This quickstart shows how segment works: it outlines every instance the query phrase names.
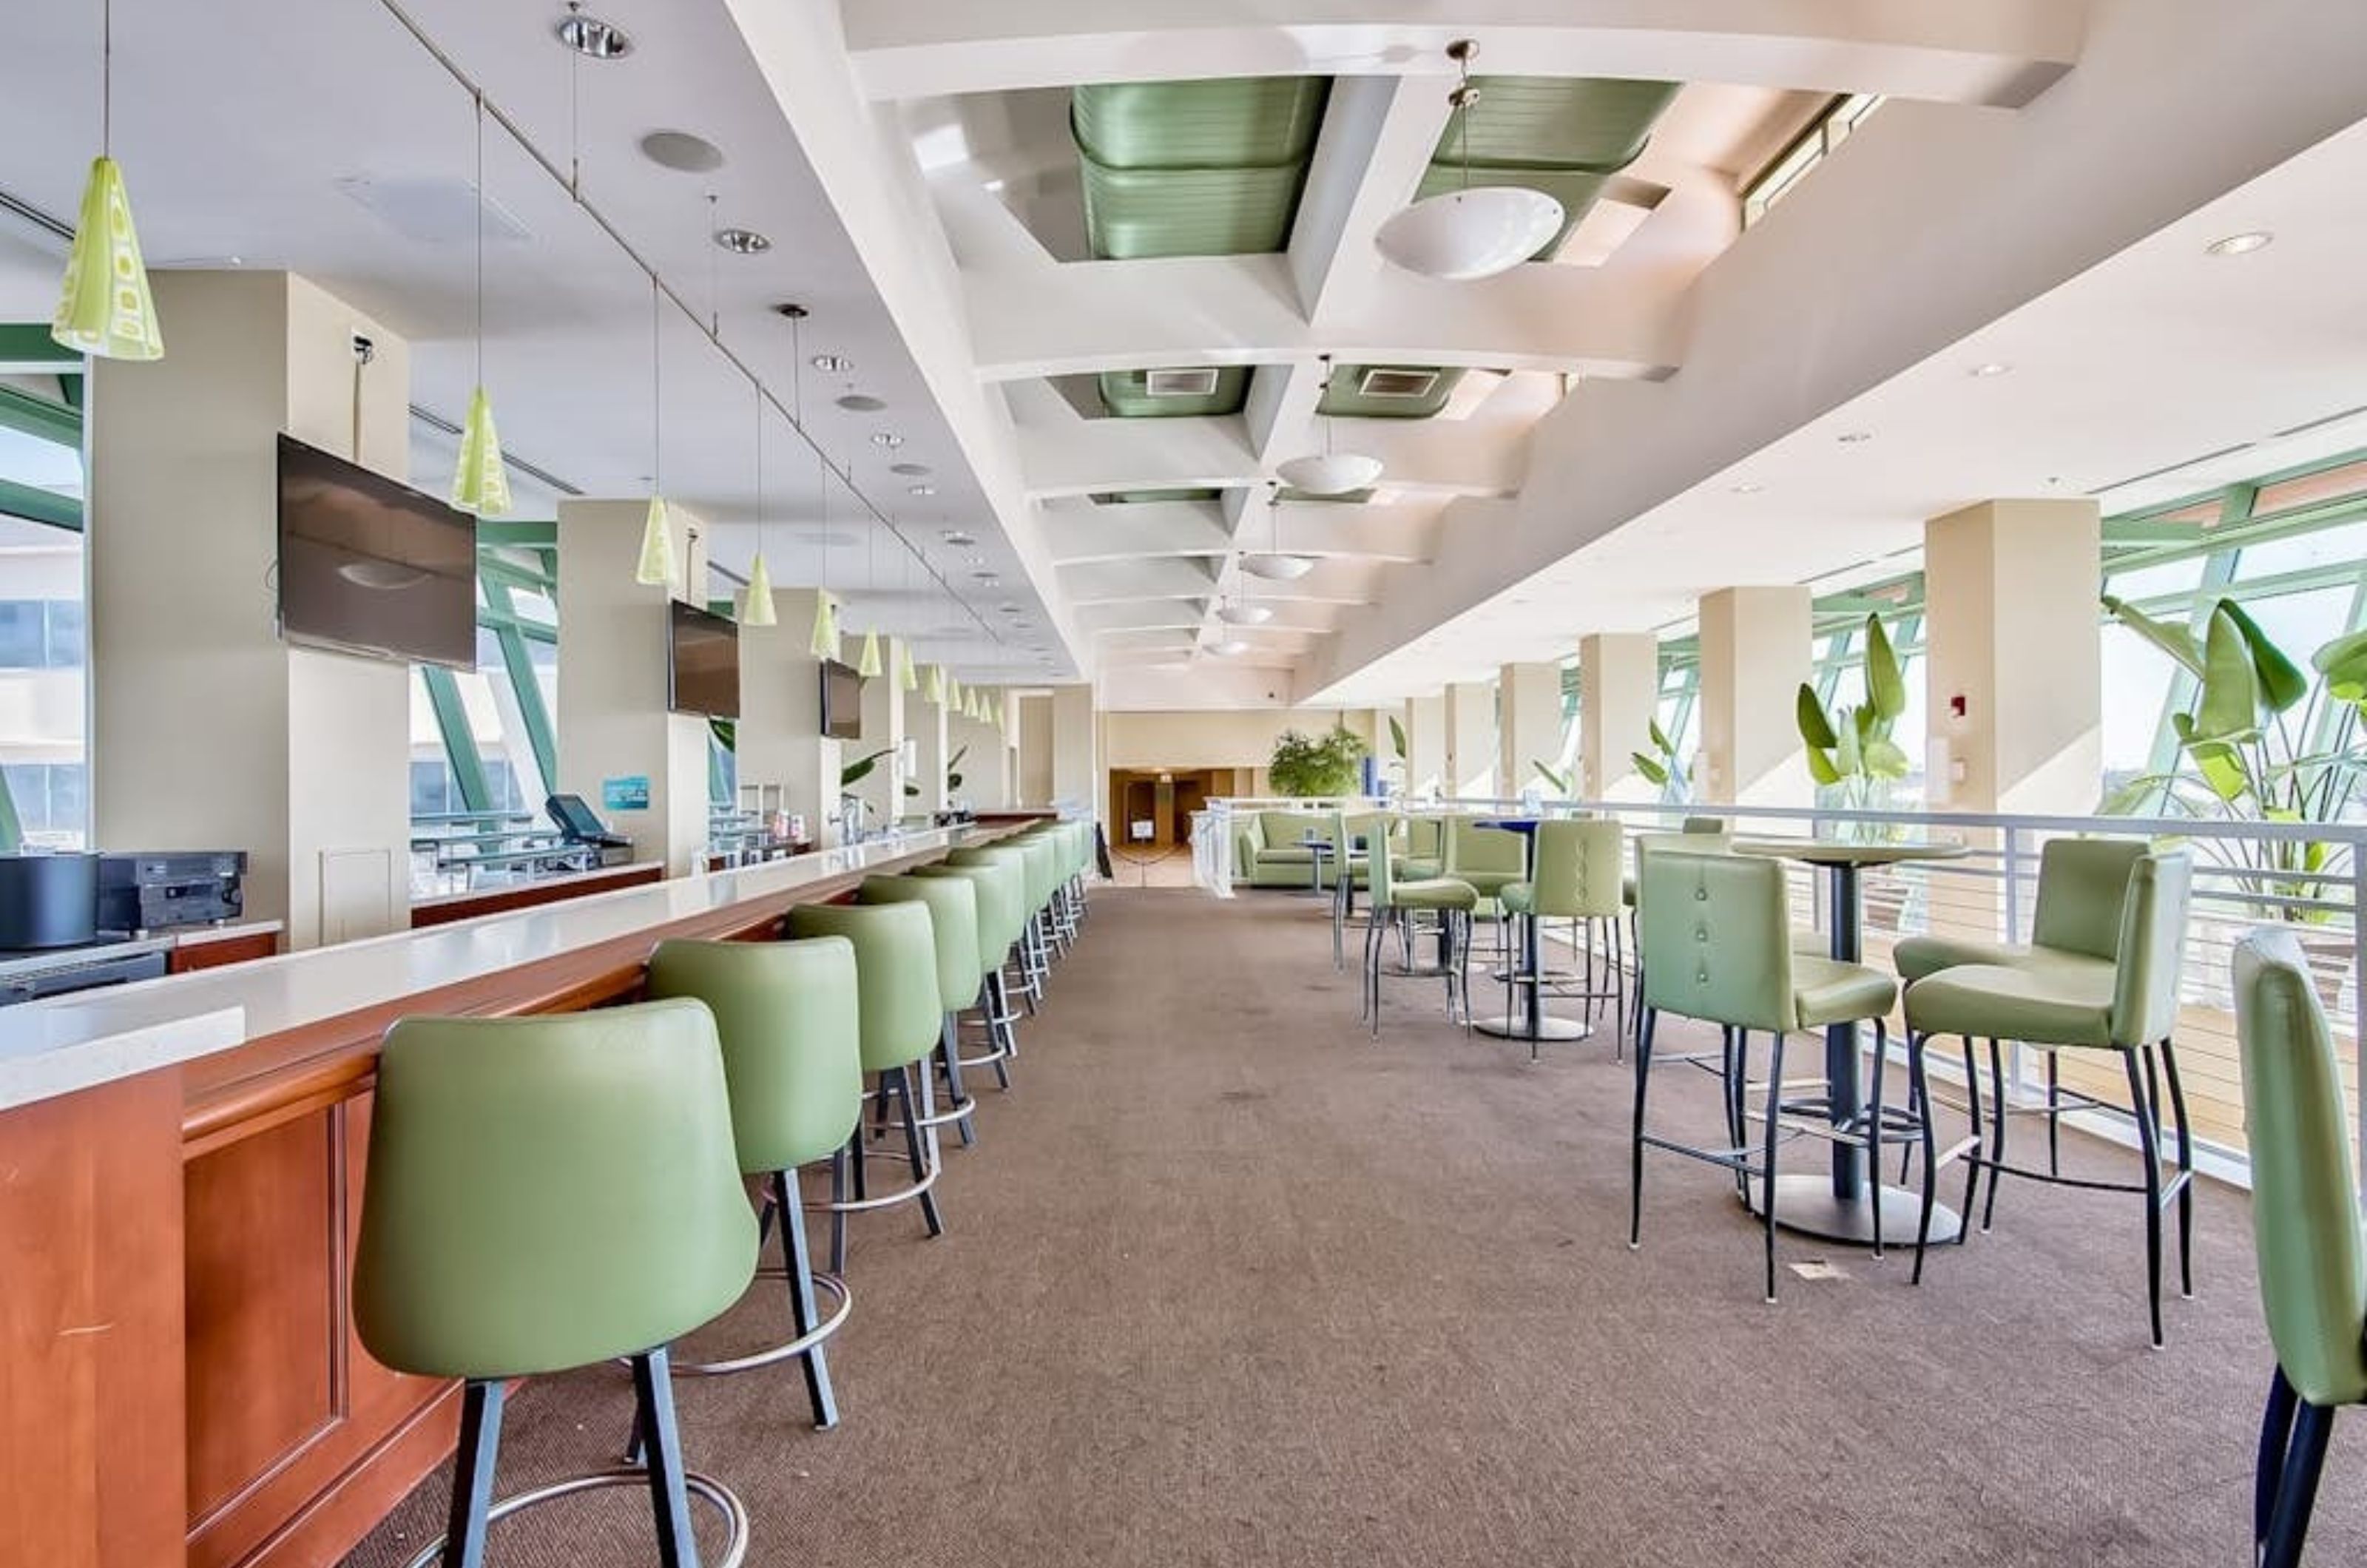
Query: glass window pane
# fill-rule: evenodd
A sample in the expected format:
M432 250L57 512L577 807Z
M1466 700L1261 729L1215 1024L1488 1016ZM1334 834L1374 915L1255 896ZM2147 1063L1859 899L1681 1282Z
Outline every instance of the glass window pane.
M2367 555L2367 520L2244 547L2238 559L2237 586L2244 582L2327 565L2354 565Z
M2133 603L2143 604L2160 596L2174 593L2191 594L2201 587L2207 558L2198 555L2173 561L2131 570L2111 573L2106 580L2106 592Z

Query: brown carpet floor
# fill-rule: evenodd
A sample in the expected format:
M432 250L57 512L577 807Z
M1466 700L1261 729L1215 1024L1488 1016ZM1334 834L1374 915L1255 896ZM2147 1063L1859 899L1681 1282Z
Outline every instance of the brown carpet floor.
M858 1218L849 1264L855 1313L832 1350L844 1422L815 1433L793 1368L680 1385L690 1460L739 1491L753 1513L753 1565L1374 1564L2236 1564L2248 1561L2249 1467L2268 1370L2242 1196L2205 1184L2200 1208L2196 1301L2169 1301L2166 1350L2146 1347L2138 1207L2133 1200L2010 1184L1993 1233L1936 1255L1923 1288L1908 1286L1908 1261L1783 1237L1783 1262L1831 1261L1839 1278L1784 1277L1780 1305L1762 1304L1756 1234L1718 1171L1662 1156L1648 1168L1644 1248L1625 1247L1628 1075L1602 1043L1557 1046L1533 1066L1525 1048L1445 1026L1433 981L1394 980L1381 1041L1356 1024L1356 981L1331 970L1323 906L1301 897L1104 889L1042 1017L1026 1028L1013 1091L982 1093L979 1147L953 1152L942 1189L949 1235L931 1242L910 1209ZM606 1367L535 1382L513 1403L501 1490L610 1462L631 1407L625 1374ZM641 1495L617 1492L496 1527L495 1562L585 1568L653 1561ZM2337 1427L2310 1561L2367 1561L2367 1416ZM349 1562L381 1568L440 1529L448 1480L434 1476ZM1681 1067L1655 1076L1655 1122L1709 1128L1709 1078ZM750 1348L778 1333L778 1286L764 1284L698 1346ZM2080 1163L2128 1172L2132 1159L2075 1136Z

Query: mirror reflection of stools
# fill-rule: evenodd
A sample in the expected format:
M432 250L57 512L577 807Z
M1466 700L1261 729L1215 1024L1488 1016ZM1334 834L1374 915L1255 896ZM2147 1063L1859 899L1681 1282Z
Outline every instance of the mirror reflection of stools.
M962 1081L957 1027L959 1010L981 992L982 980L976 889L965 880L897 875L866 876L856 897L864 906L917 902L927 908L931 915L937 978L937 994L943 1005L938 1065L946 1076L949 1102L946 1111L923 1118L923 1128L957 1124L964 1146L975 1144L974 1103ZM924 1061L920 1069L925 1077L932 1070Z
M1016 878L1019 932L997 966L999 981L1004 988L1006 1009L1014 994L1021 999L1029 1017L1035 1014L1042 991L1036 980L1029 949L1033 921L1027 857L1022 850L1006 842L987 846L957 849L948 852L943 864L952 869L992 864L1009 867ZM1016 1056L1015 1035L1005 1043ZM1008 971L1016 969L1017 980L1014 984Z
M876 1196L867 1188L866 1135L858 1126L843 1167L852 1181L833 1176L831 1201L822 1208L832 1215L830 1273L844 1275L848 1215L917 1201L932 1237L943 1235L944 1224L934 1189L944 1169L935 1130L923 1120L934 1115L934 1079L926 1060L941 1043L943 1006L939 993L935 938L929 907L922 902L867 905L799 905L787 910L785 933L792 939L841 935L853 943L856 954L862 1068L903 1129L910 1183Z
M986 1051L958 1057L962 1068L992 1067L1000 1089L1010 1088L1009 1061L1017 1055L1015 1020L1006 984L1002 961L1023 932L1025 917L1025 876L1019 862L1015 859L971 864L934 864L918 867L911 874L925 877L957 878L969 882L977 897L980 984L972 1004L988 1043Z
M726 1359L674 1362L676 1374L721 1375L800 1359L816 1427L828 1428L839 1419L822 1343L844 1323L851 1303L843 1280L813 1270L797 1173L801 1166L827 1159L837 1161L840 1176L862 1113L863 1091L855 952L844 938L827 937L797 942L745 942L673 941L661 944L648 964L647 992L652 998L691 997L709 1007L720 1038L738 1160L743 1175L763 1179L766 1200L759 1232L780 1225L791 1337L768 1348ZM826 1320L819 1313L817 1289L832 1297L835 1308Z
M709 1010L693 1000L670 1000L533 1019L406 1019L387 1034L379 1068L354 1286L355 1325L368 1353L396 1371L464 1381L448 1537L413 1559L481 1568L488 1524L521 1508L595 1487L646 1484L651 1495L660 1562L669 1568L699 1563L687 1500L696 1494L720 1509L731 1528L723 1562L739 1562L746 1545L746 1511L718 1482L685 1472L668 1376L670 1343L718 1316L744 1292L754 1275L758 1228L742 1184L721 1053ZM646 1464L572 1478L494 1503L492 1491L507 1382L620 1359L631 1359Z

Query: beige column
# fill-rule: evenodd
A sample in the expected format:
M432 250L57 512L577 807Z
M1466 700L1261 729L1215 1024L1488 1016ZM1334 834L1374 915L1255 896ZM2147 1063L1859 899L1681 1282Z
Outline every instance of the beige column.
M1447 792L1445 699L1443 694L1411 698L1406 705L1404 719L1408 734L1408 757L1405 784L1405 793L1413 797L1434 796Z
M1055 688L1050 698L1050 743L1052 758L1052 801L1082 808L1096 819L1101 816L1104 791L1098 781L1098 717L1090 683L1076 683Z
M957 711L947 715L947 757L959 753L960 761L956 766L964 782L953 795L977 811L1001 810L1010 806L1008 772L1002 738L992 728Z
M1449 683L1444 692L1445 739L1445 789L1449 795L1462 796L1489 796L1496 794L1496 689L1493 682Z
M926 699L927 675L923 670L922 689L914 694L906 709L906 733L915 740L915 772L912 782L919 787L918 795L905 797L904 810L917 814L934 814L947 809L948 794L946 777L949 755L949 716L942 704Z
M802 818L806 836L815 844L828 846L838 842L842 765L850 752L849 744L822 735L821 662L810 651L817 593L813 589L776 589L776 625L742 628L742 716L737 728L737 777L744 794L778 796L783 810Z
M908 701L914 694L906 694L897 680L899 639L881 638L883 674L865 680L863 691L863 736L858 745L841 744L844 763L884 750L869 774L855 786L855 792L870 807L869 823L873 828L889 827L905 808L902 788L905 779L900 761Z
M1504 793L1518 795L1534 782L1549 795L1562 793L1546 782L1535 767L1539 762L1559 773L1565 749L1561 669L1554 663L1521 663L1501 665L1497 688L1500 694L1498 776Z
M1809 805L1814 794L1796 723L1796 690L1812 670L1811 592L1805 585L1727 588L1702 597L1699 613L1701 744L1695 780L1695 798L1713 804Z
M1059 798L1055 782L1055 694L1044 693L1014 697L1017 717L1020 804L1033 807L1049 807Z
M1947 788L1947 809L1978 813L2084 814L2094 810L2101 780L2101 522L2093 500L1991 500L1930 521L1925 527L1927 739L1943 744L1964 775Z
M408 927L409 665L288 646L277 637L272 581L277 553L276 439L279 432L399 480L408 476L408 347L401 338L301 277L282 273L164 271L152 283L172 351L155 362L90 362L88 608L92 676L91 752L94 841L110 851L221 848L248 853L247 912L286 921L291 948L360 938Z
M670 876L691 873L708 837L709 721L704 716L669 712L670 598L691 591L640 585L634 578L649 502L644 497L616 501L569 500L559 505L558 610L561 626L579 629L561 637L557 713L559 791L579 795L619 833L631 839L636 862L662 862ZM704 526L678 507L674 513L675 545L685 557L682 583L701 583L705 579ZM750 666L764 658L759 628L742 628L742 716L739 734L744 778L747 735L764 726L747 724ZM647 781L646 809L608 805L605 786L609 781Z
M1580 640L1580 656L1582 789L1585 798L1599 800L1648 800L1659 797L1659 790L1634 770L1633 753L1653 751L1648 733L1658 707L1660 679L1656 636L1649 633L1591 634Z

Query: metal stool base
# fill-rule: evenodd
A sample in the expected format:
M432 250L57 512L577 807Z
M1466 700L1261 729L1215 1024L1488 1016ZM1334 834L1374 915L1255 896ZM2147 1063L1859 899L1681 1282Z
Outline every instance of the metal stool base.
M591 1491L624 1485L645 1490L650 1484L649 1472L641 1467L619 1467L572 1477L496 1501L485 1514L487 1525L539 1505ZM685 1490L714 1506L729 1527L724 1550L713 1568L742 1568L749 1543L749 1514L743 1503L732 1492L712 1478L695 1472L685 1472ZM440 1537L406 1562L406 1568L424 1568L442 1558L448 1538Z
M851 1310L851 1292L841 1276L815 1270L810 1276L815 1287L832 1295L837 1303L834 1311L810 1331L787 1342L741 1357L712 1362L673 1361L672 1370L676 1376L721 1376L776 1364L807 1353L831 1337L844 1323ZM758 1269L757 1278L787 1280L787 1269L769 1267Z

